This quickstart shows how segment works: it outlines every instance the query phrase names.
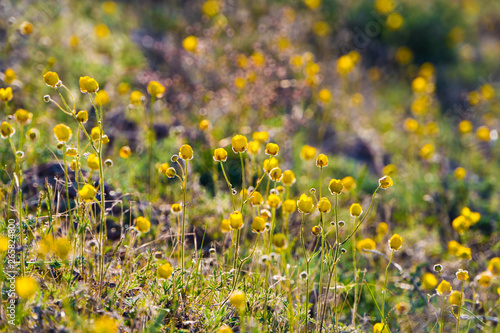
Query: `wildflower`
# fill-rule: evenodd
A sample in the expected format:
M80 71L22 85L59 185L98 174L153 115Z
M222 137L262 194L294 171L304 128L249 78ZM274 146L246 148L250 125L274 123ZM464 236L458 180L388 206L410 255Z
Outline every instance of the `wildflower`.
M283 211L287 213L293 213L296 209L296 203L294 200L288 199L283 202Z
M456 254L458 250L461 245L461 244L456 241L452 240L453 241L449 241L447 245L447 249L448 253L453 254L451 255L456 255Z
M342 193L343 189L344 189L344 185L342 181L337 179L331 179L328 186L330 191L332 195L334 194L338 194Z
M78 112L76 116L77 121L84 124L85 123L88 121L88 112L84 110L82 110Z
M461 306L462 302L462 296L460 292L455 290L450 295L448 300L450 305Z
M462 120L459 124L458 128L460 133L462 134L466 134L471 132L472 130L472 125L470 121L466 120Z
M461 259L467 260L471 260L471 249L461 245L458 249L456 253L457 256Z
M284 172L283 170L282 178L281 180L284 185L290 186L294 184L296 180L294 173L290 170L285 170Z
M317 157L316 162L316 166L317 166L321 168L328 166L328 157L324 154L319 154Z
M226 233L230 231L231 230L230 225L230 223L228 219L223 219L221 223L221 231L224 233Z
M414 57L413 53L410 48L406 47L407 46L402 46L397 49L395 54L395 58L397 62L401 65L406 65L412 62L412 61Z
M246 151L248 147L247 139L245 136L239 135L237 135L232 138L232 148L234 153L242 153Z
M282 177L282 173L280 168L278 167L274 168L273 168L269 174L270 177L273 181L278 182L280 181Z
M252 135L252 139L262 144L268 141L269 139L269 133L266 131L260 131L258 132L254 132Z
M92 332L95 333L117 333L118 331L118 325L114 319L108 316L102 316L95 321L94 326Z
M272 159L268 159L264 160L263 166L263 170L268 173L270 173L274 168L278 167L278 160L274 157L270 158Z
M149 220L142 216L141 216L136 219L136 224L135 226L138 231L145 233L149 231L151 227L151 224Z
M469 275L467 270L465 270L459 269L456 273L458 280L462 280L465 281L469 280Z
M422 158L428 160L433 156L435 151L435 147L431 144L425 144L421 149L419 153Z
M214 161L221 162L225 162L227 159L227 151L223 148L218 148L216 149L215 149L213 157Z
M308 145L306 145L302 147L301 153L300 155L302 159L307 160L312 160L316 155L316 148L312 147Z
M81 199L86 200L93 200L97 192L95 188L91 185L89 184L85 184L78 192L79 195Z
M394 12L392 13L391 13L387 16L386 23L387 27L392 30L398 30L403 24L404 20L402 16L398 13Z
M240 290L236 290L232 292L232 293L229 300L230 300L231 305L236 308L241 309L245 307L246 300L246 296L244 292Z
M267 202L270 207L276 209L277 207L278 209L281 204L281 199L278 195L274 194L270 194L268 197L268 198Z
M193 53L196 51L197 45L198 42L196 37L191 35L190 35L183 40L182 45L186 51Z
M260 146L259 142L255 141L250 141L248 144L248 153L254 155L258 154L259 150L260 150Z
M431 290L435 288L437 286L438 282L437 278L431 273L426 273L421 277L422 288L427 290Z
M490 139L490 131L487 126L482 126L478 128L476 132L476 137L477 135L478 140L483 141L489 141Z
M94 154L89 154L87 158L87 166L92 170L99 170L100 166L100 164L99 157Z
M13 136L15 132L14 128L8 123L4 121L0 126L0 134L3 139L7 139L9 137Z
M487 267L487 269L488 271L495 276L496 276L500 275L500 257L495 257L491 259L490 260Z
M182 210L182 208L181 204L177 203L173 203L175 204L172 204L171 209L172 213L177 214L179 214Z
M397 251L400 249L403 243L403 241L402 237L398 234L394 234L389 241L389 245L392 250Z
M249 199L252 205L256 206L261 205L263 201L263 197L262 196L259 192L255 191L254 191L250 197Z
M445 280L441 281L441 282L436 289L436 290L439 295L446 296L450 294L452 290L451 284Z
M440 264L435 264L433 268L435 272L441 272L443 268L444 267Z
M109 103L110 101L109 94L104 90L99 90L96 94L98 98L97 97L97 101L98 105L105 105Z
M15 112L14 116L17 121L20 125L26 125L30 123L32 118L33 114L23 109L19 109Z
M265 221L262 217L256 216L257 217L254 217L251 227L252 225L252 231L258 233L264 232L265 230Z
M331 209L331 204L328 199L329 198L324 197L320 199L317 205L318 206L318 210L322 213L329 213Z
M165 174L168 178L174 178L176 176L176 172L175 168L171 167L170 167L166 169Z
M132 154L132 152L129 146L122 146L119 151L119 155L121 158L128 159Z
M217 331L217 333L233 333L233 331L230 327L226 325L222 325ZM212 0L208 0L210 1L207 1L207 2L211 1L209 2L216 2Z
M376 333L388 333L390 332L386 323L385 327L383 323L376 323L373 328L373 332Z
M279 249L281 249L285 247L286 243L286 238L284 234L282 233L278 233L274 235L273 236L273 244Z
M59 238L54 241L54 253L59 257L62 259L66 259L71 250L71 245L70 241L66 238Z
M15 80L16 76L16 74L14 70L10 68L7 68L4 73L4 81L6 84L10 84L11 83Z
M204 2L202 6L202 10L204 14L210 17L214 17L218 14L220 10L219 3L215 0L208 0Z
M321 102L326 104L330 102L332 97L331 92L327 89L321 89L318 94L318 98L320 101Z
M459 234L461 235L463 234L469 229L470 225L469 221L462 215L460 215L452 221L452 226L455 231Z
M270 155L274 156L278 155L279 150L279 146L277 144L271 143L267 143L265 153L266 155Z
M489 287L491 283L492 277L491 273L489 271L485 271L478 275L476 279L479 284L484 287Z
M32 297L36 292L38 288L38 284L36 280L34 278L26 276L22 276L15 279L15 289L17 296L24 299L28 299Z
M71 128L70 128L64 124L57 124L53 129L54 134L56 138L59 142L66 142L70 139L72 135L72 131Z
M457 167L454 171L454 177L459 180L463 180L466 176L466 170L462 167Z
M234 212L229 215L229 219L230 225L232 229L241 229L243 226L243 218L241 213L237 211Z
M343 184L344 188L345 191L349 191L355 188L356 188L356 183L353 177L349 176L347 176L341 180Z
M389 187L393 186L393 181L391 177L389 176L385 176L379 179L379 186L383 189L385 190Z
M316 236L320 234L322 231L322 230L321 226L317 225L315 226L313 226L311 230L312 234Z
M353 217L359 217L361 215L363 211L361 205L360 205L357 203L353 203L350 207L350 215Z
M30 22L24 21L20 26L20 33L24 35L30 35L33 31L33 26Z
M58 74L55 72L50 71L43 75L43 79L46 84L51 87L56 88L56 87L60 81Z
M141 105L143 100L144 96L141 91L136 90L134 91L132 91L129 97L130 103L133 105ZM157 81L152 81L155 82Z
M191 146L186 144L184 146L183 144L180 148L179 156L183 159L185 160L189 160L193 159L193 150Z
M376 248L376 244L375 241L370 238L366 238L362 240L361 240L356 244L359 251L361 251L365 249L368 250L373 250Z
M412 82L412 90L417 93L421 93L425 92L427 85L427 81L425 78L421 77L416 77Z
M255 51L251 56L251 58L255 66L259 67L263 67L265 64L265 58L263 53L258 51Z
M159 267L158 270L158 276L163 279L167 279L171 277L173 272L173 269L170 263L167 262Z
M342 76L344 76L348 74L354 69L354 65L355 65L352 58L348 55L342 55L337 61L337 72Z
M381 235L385 235L388 231L388 225L384 222L380 222L377 227L376 230L377 234Z
M5 102L11 101L13 97L12 87L8 87L6 88L0 88L0 101Z
M210 124L209 120L205 119L204 119L199 122L199 128L202 130L207 130L209 129L211 124Z
M94 31L95 35L99 38L103 39L109 36L110 35L110 31L107 25L100 23L95 26Z
M246 83L245 79L241 77L237 77L236 79L235 77L234 84L237 88L242 89L245 87Z
M99 89L99 85L95 79L91 78L88 76L83 76L85 77L80 77L79 82L80 89L82 93L94 93L98 91Z
M155 98L162 98L164 93L165 93L165 88L162 84L157 81L152 81L148 83L147 90L149 94L149 95Z
M9 238L2 236L0 236L0 255L8 250L9 242ZM0 199L2 199L2 195L0 193Z
M313 201L313 199L304 194L302 194L297 202L297 205L299 212L306 214L308 214L312 212L314 208Z

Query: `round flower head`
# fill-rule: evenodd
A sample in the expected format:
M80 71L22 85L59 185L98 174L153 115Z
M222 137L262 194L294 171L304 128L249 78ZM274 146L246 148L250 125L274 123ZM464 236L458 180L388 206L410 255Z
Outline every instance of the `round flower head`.
M461 235L465 233L469 228L471 224L469 222L464 216L460 215L452 221L452 226L455 231L459 234Z
M221 231L224 233L226 233L230 231L231 230L230 225L230 223L228 219L223 219L221 223Z
M303 160L312 160L316 155L316 148L313 147L308 145L304 145L302 149L300 155Z
M261 131L259 132L254 132L252 135L252 139L257 142L262 143L262 144L268 141L269 139L269 133L266 131Z
M134 91L132 91L129 97L130 103L133 105L141 105L143 101L144 97L144 96L141 91L136 90Z
M450 283L443 279L436 289L437 293L442 296L447 296L451 294L452 288Z
M55 72L50 71L43 75L43 79L46 84L51 87L55 88L58 84L60 81L58 74Z
M356 188L356 182L354 178L350 176L348 176L344 178L343 177L342 182L344 186L344 190L348 192L349 191L355 188Z
M294 184L296 180L294 173L290 170L285 170L284 172L283 170L282 178L281 180L284 185L290 186Z
M373 332L376 333L390 333L390 329L389 331L388 327L386 323L385 328L383 323L376 323L373 328Z
M196 51L198 42L197 43L197 38L194 36L190 35L183 40L182 45L185 50L189 52L193 53Z
M7 84L9 84L13 82L16 78L16 74L14 70L10 68L7 68L4 73L4 82Z
M149 220L144 217L141 216L136 219L136 229L144 233L148 232L150 230L151 224Z
M321 89L318 94L318 98L320 102L325 103L325 104L330 102L332 97L331 92L327 89L323 88L325 89Z
M359 217L362 213L363 211L361 205L360 205L357 203L353 203L350 207L350 215L354 217Z
M173 203L175 204L172 204L171 209L172 213L177 214L179 214L182 210L182 208L181 204L177 203Z
M227 159L227 151L223 148L218 148L216 149L215 150L213 156L214 161L221 162L225 162Z
M431 273L426 273L422 276L421 280L421 284L423 289L427 290L431 290L435 288L437 286L438 282L437 278Z
M163 279L167 279L170 278L173 272L173 269L170 263L167 262L159 267L157 273L158 271L158 276Z
M262 196L259 192L255 191L250 197L250 199L249 199L252 205L256 206L261 205L263 201L263 197Z
M388 231L389 227L388 227L387 223L384 222L380 222L377 227L376 230L377 234L381 235L385 235Z
M403 243L403 241L402 237L398 234L394 234L390 239L389 241L389 245L392 250L397 251L400 249Z
M482 286L486 288L490 286L492 278L492 276L490 272L488 271L484 271L486 272L483 272L476 277L477 282Z
M56 138L59 142L66 142L70 139L72 135L72 131L71 128L70 128L64 124L57 124L53 129L54 134Z
M76 116L77 121L79 121L81 123L86 123L88 120L88 112L84 110L82 110L78 112Z
M263 165L263 170L268 173L270 173L274 168L278 167L278 160L274 157L270 158L272 159L268 159L264 160Z
M312 212L314 208L313 199L304 194L302 194L297 202L297 205L299 212L306 214L308 214Z
M323 213L329 213L331 209L331 204L327 198L325 197L324 197L320 199L317 206L318 206L318 210Z
M92 170L99 170L100 164L99 157L94 154L89 154L87 158L87 166Z
M335 194L339 194L343 192L344 186L342 181L337 179L331 179L329 183L329 189L332 195Z
M456 273L457 279L460 280L466 281L469 280L469 275L467 270L465 270L459 269Z
M93 186L89 184L85 184L78 192L79 195L81 199L90 201L94 199L96 195L97 191L96 190Z
M204 119L199 122L199 128L202 130L207 130L209 129L211 125L209 120L205 119Z
M359 251L361 251L365 249L368 250L373 250L376 248L376 244L375 241L369 238L368 238L361 240L356 244Z
M250 141L248 144L248 153L254 155L258 154L259 150L260 150L260 146L259 142L255 141Z
M328 157L324 154L319 154L317 157L316 161L316 165L321 168L328 166Z
M322 230L321 226L315 225L317 226L313 226L311 230L312 234L316 236L320 234L322 231Z
M91 332L96 333L118 333L119 331L117 322L112 318L108 316L102 316L95 320L95 321Z
M242 153L246 151L248 147L247 139L245 136L239 135L237 135L232 138L232 148L234 153Z
M222 325L217 331L217 333L233 333L233 331L230 327L226 325ZM216 2L213 0L208 0L207 2L211 1Z
M389 187L393 186L393 181L391 177L389 176L385 176L379 179L379 184L380 188L384 189L385 190Z
M277 144L271 143L267 143L265 153L266 155L270 155L274 156L278 155L279 150L279 146Z
M433 156L435 152L435 148L434 145L430 144L425 144L421 149L419 153L422 158L428 160Z
M447 249L448 253L452 255L456 255L456 254L458 250L461 245L461 244L456 241L452 240L453 241L449 241L447 245Z
M8 101L12 100L13 96L12 88L10 87L6 87L8 88L0 88L0 101L4 102L8 102Z
M467 172L466 171L463 167L457 167L454 171L454 177L459 180L463 180L466 176Z
M0 134L3 139L6 139L14 135L15 131L13 127L8 123L4 121L0 126Z
M234 212L229 215L229 219L230 225L232 229L241 229L243 226L243 218L241 213L237 211Z
M71 244L67 238L59 238L54 241L54 252L59 258L63 259L63 260L67 258L67 257L71 251Z
M82 93L94 93L98 91L99 89L99 85L95 79L91 78L88 76L83 76L85 77L80 77L79 82L80 89Z
M236 290L234 291L233 291L229 299L232 306L236 308L241 309L245 307L246 301L246 296L244 292L240 290Z
M119 155L121 158L128 159L132 154L132 152L129 146L122 146L119 151Z
M258 216L254 218L252 224L252 231L256 233L260 233L265 231L265 220L261 217Z
M193 159L193 150L191 146L186 144L184 146L183 144L180 148L179 156L183 159L185 160L189 160Z
M20 26L20 33L24 35L30 35L33 31L33 26L30 22L24 21Z
M467 120L464 120L459 123L458 129L461 134L467 134L471 132L473 128L472 124L471 122Z
M273 244L279 249L281 249L285 247L286 245L286 238L284 234L282 233L278 233L274 235L273 236Z
M22 277L23 276L16 278L15 283L15 289L17 296L24 299L28 299L32 297L36 292L38 288L38 284L34 278L26 276Z
M33 114L23 109L19 109L15 112L14 116L16 120L19 124L24 126L25 125L29 124L31 121Z
M485 126L482 126L478 128L476 132L476 136L479 141L489 141L491 137L491 134L489 128Z
M157 98L162 98L165 92L165 87L160 83L156 81L152 81L148 83L147 90L150 96Z
M295 212L297 205L296 206L296 201L290 199L283 201L283 211L287 213L291 213Z
M270 194L267 201L268 205L272 208L274 208L276 209L280 207L281 203L281 199L278 195L274 194Z
M276 182L278 182L280 181L282 177L282 173L280 168L278 167L274 168L269 172L269 175L272 180Z
M461 306L462 302L462 297L460 291L455 290L455 291L452 292L449 297L449 303L450 305Z
M491 259L490 260L488 264L487 269L491 274L495 276L499 276L500 274L500 257L495 257Z
M456 253L457 257L464 260L471 260L471 249L464 246L460 245Z

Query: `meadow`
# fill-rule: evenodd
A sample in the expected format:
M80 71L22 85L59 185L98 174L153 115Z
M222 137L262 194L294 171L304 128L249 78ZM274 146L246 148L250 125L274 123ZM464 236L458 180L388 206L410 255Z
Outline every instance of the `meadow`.
M0 332L375 332L500 332L500 145L497 140L500 127L500 3L484 0L348 0L74 1L20 1L0 0Z

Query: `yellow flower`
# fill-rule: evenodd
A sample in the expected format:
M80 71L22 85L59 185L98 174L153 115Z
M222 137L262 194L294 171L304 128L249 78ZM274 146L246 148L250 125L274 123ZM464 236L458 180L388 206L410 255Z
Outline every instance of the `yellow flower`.
M277 144L271 143L267 143L265 153L266 155L270 155L274 156L278 155L279 150L279 146Z
M344 76L348 74L354 69L354 65L355 65L351 56L347 55L340 56L337 62L337 72L342 76Z
M468 271L466 270L459 269L456 273L458 280L462 280L465 281L469 280L469 278Z
M316 155L316 148L313 147L308 145L306 145L302 147L301 153L300 155L302 159L307 160L312 160Z
M375 7L376 11L382 14L388 14L393 11L396 7L396 2L395 4L394 0L376 0L375 3Z
M128 159L132 154L132 152L129 146L122 146L119 151L119 155L121 158Z
M100 164L99 157L94 154L89 154L89 155L86 162L88 167L92 170L99 170L100 166Z
M260 131L258 132L254 132L252 135L252 139L262 144L268 141L269 139L269 133L266 131Z
M433 145L431 144L425 144L421 149L419 153L422 158L427 160L431 158L434 154L435 153L435 149Z
M445 280L441 281L441 282L436 289L437 293L440 295L445 296L450 295L450 294L452 290L451 284Z
M398 234L394 234L389 241L389 245L392 250L397 251L400 249L403 243L403 241L402 237Z
M485 287L485 288L490 286L492 278L491 273L488 271L486 271L482 273L477 277L477 281L481 286Z
M466 176L466 170L462 167L457 167L454 171L454 177L459 180L463 180Z
M398 13L394 12L390 14L389 14L386 20L386 24L389 29L393 30L397 30L403 25L404 21L403 17Z
M30 22L24 21L20 26L20 33L24 35L30 35L33 31L33 26Z
M217 1L213 0L208 0L204 2L202 6L202 10L204 14L210 17L214 17L219 13L220 9L219 4Z
M459 216L453 220L452 225L453 229L459 234L461 235L463 234L469 229L470 225L470 224L464 216L461 215Z
M190 35L183 40L182 45L186 51L191 52L195 52L197 47L198 42L196 37L191 35Z
M279 249L281 249L285 247L286 245L286 238L284 234L282 233L278 233L273 236L273 245Z
M496 276L500 275L500 257L495 257L491 259L490 260L487 268L489 272L495 276Z
M71 251L71 245L70 241L66 238L59 238L55 240L54 245L54 253L59 257L62 259L66 259L69 254Z
M97 105L105 105L109 103L110 101L109 94L104 90L99 90L96 95L97 95L96 102L97 100Z
M250 141L248 144L248 153L254 155L258 154L259 150L260 150L260 146L259 142L255 141Z
M82 110L78 112L76 116L77 121L79 121L81 123L86 123L88 120L88 112L84 110Z
M335 194L339 194L343 192L344 186L342 181L337 179L331 179L328 186L329 186L329 189L332 195Z
M134 105L141 105L143 100L144 96L141 91L136 90L134 91L132 91L129 98L130 99L130 103Z
M116 321L112 318L108 316L102 316L97 319L94 323L92 333L118 333L118 325Z
M375 241L369 238L365 238L367 239L360 240L357 244L357 248L360 252L361 251L364 249L369 250L373 250L376 248L376 244Z
M232 306L236 308L241 309L245 307L246 301L246 296L244 292L240 290L236 290L234 291L233 291L229 299Z
M297 205L299 212L306 214L308 214L312 212L314 208L313 199L304 194L302 194L297 202Z
M77 148L69 147L71 148L67 148L66 153L67 156L72 157L76 157L78 155L78 151Z
M321 168L328 166L328 157L324 154L319 154L317 157L316 162L316 166L317 166Z
M90 76L83 76L85 77L80 77L79 82L80 89L82 93L94 93L98 91L99 90L99 86L98 82L94 79L89 77Z
M215 150L213 156L214 161L221 162L225 162L227 159L227 151L223 148L218 148L216 149Z
M165 87L160 83L156 81L152 81L148 83L147 90L150 96L157 98L161 98L165 92Z
M458 250L461 245L461 244L456 241L452 240L453 241L449 241L447 245L447 249L448 253L452 255L456 255L456 254Z
M177 203L173 203L175 204L172 204L171 209L172 213L177 214L179 214L182 210L182 208L181 204Z
M99 127L93 127L90 134L91 138L95 141L100 139L101 135L101 131Z
M242 77L236 77L234 81L234 85L239 89L243 89L245 87L246 83L245 79Z
M55 88L58 84L60 81L58 74L55 72L50 71L43 75L43 79L46 84L51 87Z
M94 31L95 35L99 38L103 39L109 36L110 35L110 31L107 25L100 23L95 26Z
M163 279L167 279L171 277L173 272L173 269L170 263L167 262L159 267L158 270L158 276Z
M2 236L0 236L0 254L1 254L7 251L9 246L9 238ZM1 196L0 194L0 198L1 200Z
M407 46L402 46L397 49L395 55L396 61L401 65L406 65L412 62L413 58L413 53L410 48L406 47Z
M272 159L268 159L264 160L263 166L263 170L268 173L270 173L274 168L278 167L278 160L274 157L270 158Z
M462 297L460 291L456 291L455 289L450 295L448 300L450 305L461 306L462 302Z
M321 37L327 36L330 33L331 29L328 23L324 21L318 21L314 23L312 29L314 33L315 34Z
M422 93L426 91L427 85L427 81L425 78L421 77L416 77L412 82L412 90L417 93Z
M256 216L258 217L254 217L252 224L252 231L258 233L264 232L265 230L265 221L262 217Z
M437 286L438 282L437 278L431 273L426 273L422 276L421 280L421 284L423 289L427 290L431 290L435 288Z
M322 2L322 0L303 0L307 7L308 7L313 10L314 10L320 7Z
M57 124L53 129L54 134L56 138L59 142L66 142L70 139L72 135L72 131L71 128L70 128L64 124Z
M268 205L272 208L279 208L281 204L281 199L278 195L274 194L270 194L267 201Z
M385 190L389 187L393 186L393 181L391 177L389 176L385 176L379 179L379 186L383 189Z
M180 148L179 156L183 159L185 160L189 160L193 159L193 150L191 146L186 144L184 146L183 144Z
M229 215L229 219L230 225L232 229L239 229L243 227L243 218L241 213L237 211L234 212Z
M458 257L461 259L467 260L471 260L471 249L461 245L458 249L456 253L457 257Z
M32 118L33 114L23 109L19 109L15 112L14 116L20 125L26 125L30 123Z
M486 84L480 87L480 91L482 96L485 100L489 100L493 98L495 95L495 91L492 85L488 84Z
M221 223L221 231L224 233L226 233L230 231L231 230L230 225L230 223L228 219L223 219Z
M481 141L489 141L490 139L490 131L487 126L482 126L478 128L476 132L477 139Z
M284 185L290 186L294 184L296 180L294 173L290 170L287 170L283 171L282 179L281 180Z
M211 125L209 120L205 119L204 119L199 122L199 128L202 130L207 130L209 129Z
M264 53L256 51L258 52L254 52L251 56L253 62L257 67L261 67L265 65L265 58Z
M282 173L280 168L278 167L274 168L269 172L269 175L272 180L276 182L278 182L280 181L282 177Z
M26 276L22 277L23 276L16 278L15 283L15 289L16 293L20 298L27 299L31 298L36 292L38 288L38 284L36 280L31 277Z
M145 233L149 231L151 227L151 224L149 220L142 216L141 216L136 219L136 229L140 231L141 232Z
M217 331L217 333L233 333L233 331L230 327L226 325L222 325ZM208 0L210 1L212 0Z
M10 68L7 68L4 73L4 81L6 84L10 84L11 83L15 80L16 76L16 74L14 70Z
M0 88L0 101L5 102L11 101L13 97L12 87L8 87L6 88Z
M322 213L329 213L331 209L331 204L327 198L325 197L324 197L320 199L317 206L318 206L318 210Z
M330 102L332 97L331 92L327 89L324 88L319 91L318 96L319 101L326 104Z
M459 124L458 128L460 133L462 134L466 134L471 132L473 127L470 121L466 120L462 120Z
M253 192L249 200L250 200L251 204L255 206L261 205L263 201L263 197L262 196L259 192L255 191L256 192Z
M320 226L316 225L317 226L313 226L311 230L312 234L316 236L320 234L322 232L322 228Z
M373 328L373 332L376 333L390 333L389 329L388 328L386 324L385 326L385 328L383 323L376 323Z
M472 91L468 93L467 98L468 103L473 106L478 104L481 100L481 96L480 96L479 92L476 91Z
M95 188L91 185L89 184L85 184L78 192L79 196L84 200L93 200L97 192Z
M344 190L348 192L349 191L355 188L356 188L356 183L354 178L350 176L348 176L344 178L343 177L342 181L344 188Z
M361 205L357 203L353 203L350 207L350 215L354 217L359 217L361 215L363 211Z
M3 139L7 139L9 137L13 136L15 132L14 128L8 123L4 121L0 126L0 134Z
M232 146L233 152L238 153L242 153L246 151L248 147L247 137L241 135L237 135L232 138Z
M112 14L116 11L116 7L117 7L115 2L113 1L106 1L104 2L103 2L101 7L103 11L107 14Z
M283 211L287 213L293 213L296 209L296 203L294 200L288 199L283 202Z
M130 90L130 84L126 82L121 82L118 84L117 91L119 95L123 95L127 94Z

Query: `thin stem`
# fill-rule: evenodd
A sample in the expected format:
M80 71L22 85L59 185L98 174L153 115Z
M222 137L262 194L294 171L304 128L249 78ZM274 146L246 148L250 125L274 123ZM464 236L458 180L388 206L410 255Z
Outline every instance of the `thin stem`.
M387 290L387 284L388 272L390 265L391 265L394 253L394 250L392 250L390 258L388 263L386 267L385 274L383 292L382 290L383 295L382 300L382 310L381 308L382 314L382 319L385 327L387 324L385 318L385 302Z

